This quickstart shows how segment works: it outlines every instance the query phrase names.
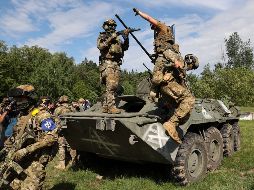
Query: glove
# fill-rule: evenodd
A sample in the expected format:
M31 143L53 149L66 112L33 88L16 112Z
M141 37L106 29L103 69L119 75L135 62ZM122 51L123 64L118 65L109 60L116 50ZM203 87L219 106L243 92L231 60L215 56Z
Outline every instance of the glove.
M124 35L127 36L129 35L130 31L130 29L124 29Z
M133 8L134 13L135 11L135 16L139 15L139 10L135 8Z
M10 105L8 105L5 109L5 111L10 112L12 110L12 106Z
M152 90L151 89L149 96L149 100L152 102L158 102L158 98L157 97L158 95L156 91Z

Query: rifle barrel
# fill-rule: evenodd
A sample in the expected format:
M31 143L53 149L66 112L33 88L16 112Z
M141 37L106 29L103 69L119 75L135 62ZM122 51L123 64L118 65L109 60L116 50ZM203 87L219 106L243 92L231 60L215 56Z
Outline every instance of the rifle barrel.
M148 56L152 61L153 62L154 62L153 58L151 56L148 52L139 41L134 35L131 31L130 33L135 40L143 50ZM127 26L120 17L116 14L115 17L116 15L116 17L127 30L128 28Z

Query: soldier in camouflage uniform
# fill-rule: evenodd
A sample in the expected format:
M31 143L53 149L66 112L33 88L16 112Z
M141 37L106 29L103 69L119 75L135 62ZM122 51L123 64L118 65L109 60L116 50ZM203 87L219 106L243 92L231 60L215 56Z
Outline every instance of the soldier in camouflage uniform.
M124 41L122 42L120 38L116 32L116 23L113 19L109 19L104 22L102 26L105 31L100 33L97 42L97 46L100 51L100 55L99 59L100 63L99 67L100 71L100 79L102 84L106 85L106 92L103 103L103 108L102 113L118 114L122 111L116 107L115 102L115 98L114 94L118 86L120 75L120 66L122 63L122 59L124 55L124 51L128 50L129 45L129 41L127 29L123 37Z
M153 100L157 96L159 91L163 95L169 98L174 98L176 105L177 105L173 115L162 125L167 131L168 133L176 142L181 143L181 140L178 135L176 128L183 119L185 117L189 114L192 109L194 105L195 99L185 84L186 70L193 69L197 67L198 63L198 59L192 61L197 62L193 66L185 64L185 63L179 51L179 46L175 42L172 27L167 26L163 23L140 11L134 8L134 12L139 15L146 20L151 23L151 29L154 30L154 41L155 61L155 65L153 71L152 83L152 87L150 95ZM194 56L191 57L194 58Z
M37 95L36 95L34 86L30 85L26 84L28 85L21 85L9 90L7 94L9 98L10 97L13 97L17 103L17 106L16 111L18 115L18 119L17 123L13 128L13 135L11 136L5 141L4 146L7 152L10 147L12 147L13 141L13 139L14 139L16 134L20 132L18 131L23 128L28 122L31 117L31 112L34 107L36 103L36 99Z
M26 174L24 175L19 175L19 171L16 175L16 178L13 179L10 184L10 187L15 190L41 190L46 175L45 168L48 163L52 158L52 146L57 143L59 126L58 128L52 116L47 110L47 104L44 100L38 108L34 109L31 114L31 118L26 126L26 129L20 130L15 139L18 144L14 144L14 145L10 151L11 154L15 148L15 146L20 146L22 147L15 152L14 151L14 155L7 155L7 159L5 163L16 163L19 165L20 174ZM25 147L22 138L31 139L25 143ZM27 133L27 136L25 136L19 133ZM8 176L8 172L4 174ZM10 157L13 160L10 162ZM20 142L23 145L19 145Z
M58 150L59 164L55 167L58 169L62 169L62 170L66 168L66 156L68 151L70 153L71 159L68 165L68 166L72 166L75 162L76 160L77 154L76 150L73 150L68 143L65 138L62 134L60 134L58 140ZM72 106L68 104L68 96L63 95L63 96L60 97L58 102L59 104L57 108L56 108L54 112L54 116L58 117L60 115L66 113L75 111L75 110ZM60 126L60 123L59 124Z

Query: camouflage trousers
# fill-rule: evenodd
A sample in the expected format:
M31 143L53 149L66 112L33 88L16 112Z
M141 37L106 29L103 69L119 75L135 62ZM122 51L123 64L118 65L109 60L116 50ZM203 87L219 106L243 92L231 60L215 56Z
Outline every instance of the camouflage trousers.
M57 135L56 131L52 131L45 134L41 139L34 143L29 145L28 146L17 151L14 156L15 160L15 161L19 162L22 164L24 164L23 162L21 163L21 160L27 162L31 161L28 159L25 161L24 158L29 155L30 155L35 152L37 152L40 154L35 157L30 158L30 159L34 159L31 163L24 171L25 175L26 173L26 177L23 181L17 178L12 181L10 185L14 190L38 190L42 189L42 187L45 177L46 173L45 171L45 167L50 160L51 156L50 155L52 146L57 142Z
M194 97L191 93L186 87L181 85L174 81L171 81L166 84L161 86L160 88L160 92L165 96L169 96L171 98L175 100L176 104L177 105L175 110L174 113L169 120L170 121L177 126L187 114L191 111L193 107L195 102L195 98Z
M23 172L28 176L23 180L15 179L11 182L10 187L14 190L41 190L43 185L43 182L45 178L46 174L44 165L37 161L35 161Z
M105 107L110 108L115 106L115 93L119 83L120 75L120 64L116 61L108 60L104 60L102 64L100 66L100 79L102 84L106 85L106 91L105 96L103 102L103 107Z
M163 57L165 56L159 56L156 60L155 65L153 72L153 76L152 81L153 85L151 90L156 92L155 88L159 89L160 93L167 98L172 100L173 99L176 103L175 109L174 113L169 120L170 121L176 126L177 126L182 119L191 111L193 107L195 102L195 98L191 93L189 89L184 85L179 83L171 73L166 73L164 72L165 64L169 62ZM165 80L165 74L167 74L168 75L167 80ZM171 55L172 57L176 55Z
M75 162L77 157L77 151L71 148L67 141L66 141L65 137L61 136L58 139L58 158L60 162L61 162L61 161L65 163L67 159L66 157L68 152L69 153L71 158L70 163L69 163L71 167Z

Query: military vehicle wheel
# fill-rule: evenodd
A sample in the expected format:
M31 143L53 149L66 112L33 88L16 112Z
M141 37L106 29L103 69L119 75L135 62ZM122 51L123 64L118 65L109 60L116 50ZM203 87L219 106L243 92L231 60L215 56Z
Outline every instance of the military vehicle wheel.
M232 125L233 129L234 141L234 151L236 151L240 150L240 141L241 143L240 134L240 128L238 124L238 122L236 122Z
M207 155L205 143L203 139L200 135L193 133L187 133L184 138L183 142L180 146L178 151L173 169L173 172L174 176L178 182L182 185L186 185L189 183L195 182L205 177L207 170Z
M207 168L209 171L213 171L214 170L220 165L223 158L223 140L222 136L220 132L217 128L213 127L209 127L205 132L205 141L208 154L208 161Z
M224 156L228 157L232 156L232 155L234 151L234 138L233 129L232 125L228 124L224 124L220 131L222 135L223 139L223 152Z

